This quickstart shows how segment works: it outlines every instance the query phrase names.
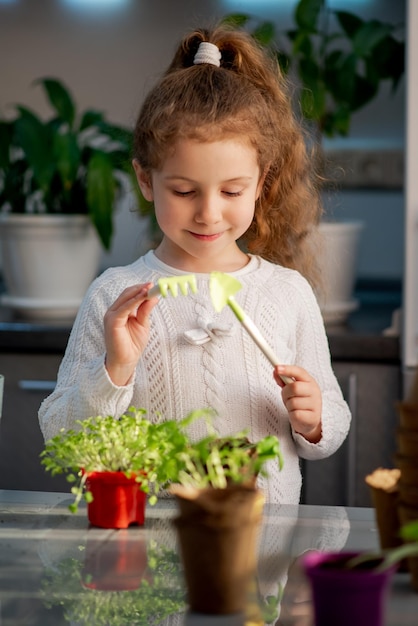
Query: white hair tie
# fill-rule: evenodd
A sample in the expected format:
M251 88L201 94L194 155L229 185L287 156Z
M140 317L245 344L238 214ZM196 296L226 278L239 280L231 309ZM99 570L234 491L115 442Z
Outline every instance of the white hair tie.
M204 64L202 63L212 64L219 67L221 58L221 53L219 49L216 45L209 42L201 42L195 55L193 63L196 64Z

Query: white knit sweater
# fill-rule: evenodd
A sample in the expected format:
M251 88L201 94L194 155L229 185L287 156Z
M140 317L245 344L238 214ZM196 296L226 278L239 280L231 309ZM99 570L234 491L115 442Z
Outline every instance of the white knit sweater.
M284 468L280 473L274 462L268 465L269 479L260 478L259 483L270 503L299 503L301 484L299 458L316 459L327 457L336 451L346 437L350 422L350 413L331 367L329 349L322 318L316 299L307 281L298 273L253 256L245 267L232 274L242 283L242 289L234 296L246 313L255 323L282 363L302 366L316 379L322 391L322 439L313 445L291 430L287 411L281 399L281 390L273 380L272 367L227 306L219 314L214 311L209 294L209 274L197 274L198 294L162 297L152 312L150 338L131 383L122 387L114 385L104 368L105 350L103 323L104 313L126 287L168 276L186 274L163 263L151 251L129 266L108 269L92 283L78 313L58 375L56 390L42 403L39 412L40 425L45 439L51 438L62 428L73 428L76 421L94 415L121 415L131 406L147 408L150 420L160 415L167 419L181 418L194 409L210 406L217 411L216 427L221 435L235 433L247 427L250 439L257 440L270 433L278 436L284 456ZM199 438L206 433L204 424L196 423L190 428L194 438ZM192 343L197 331L210 341Z

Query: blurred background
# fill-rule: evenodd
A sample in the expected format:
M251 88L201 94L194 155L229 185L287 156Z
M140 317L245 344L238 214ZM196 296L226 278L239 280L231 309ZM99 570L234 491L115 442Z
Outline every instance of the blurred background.
M185 31L197 25L209 25L226 14L239 11L274 22L278 31L290 28L295 1L289 0L133 0L0 0L0 111L1 115L13 114L13 103L25 103L40 113L49 111L42 90L32 84L34 80L46 76L57 77L69 87L79 109L97 108L105 112L109 120L132 127L143 96L169 62L177 42ZM384 85L378 98L354 115L349 137L325 140L325 148L340 157L349 154L345 188L324 194L329 213L344 219L361 219L365 223L361 239L356 273L361 281L390 281L396 288L401 282L403 273L404 237L404 198L403 187L405 116L405 78L394 95L390 95L390 85ZM125 205L120 207L116 216L116 234L111 251L103 254L102 267L128 263L144 250L144 223L130 212L132 202ZM349 10L366 19L374 17L397 24L405 22L405 0L330 0L330 8Z

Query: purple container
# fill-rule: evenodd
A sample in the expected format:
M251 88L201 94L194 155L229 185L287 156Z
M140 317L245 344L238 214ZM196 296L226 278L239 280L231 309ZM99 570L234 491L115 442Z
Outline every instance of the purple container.
M382 572L377 573L370 569L346 569L336 565L358 554L357 552L324 553L313 551L304 555L301 559L302 567L311 584L314 613L316 626L383 626L386 600L390 581L397 568L394 566Z

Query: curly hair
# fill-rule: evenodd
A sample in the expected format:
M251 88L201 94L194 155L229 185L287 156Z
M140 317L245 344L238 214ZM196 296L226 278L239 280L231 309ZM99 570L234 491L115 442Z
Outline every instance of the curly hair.
M145 172L159 169L168 153L181 138L207 142L238 136L256 150L260 170L265 176L262 192L256 203L253 222L241 240L248 251L276 263L299 270L314 285L319 283L313 235L322 213L319 189L319 180L314 167L316 160L309 152L305 130L294 114L288 84L277 63L248 33L221 25L209 30L199 28L183 38L170 65L161 79L146 97L137 119L134 137L134 155ZM199 44L204 41L215 44L221 52L220 67L210 64L193 64Z

